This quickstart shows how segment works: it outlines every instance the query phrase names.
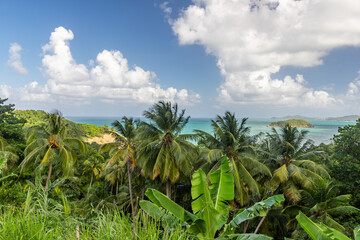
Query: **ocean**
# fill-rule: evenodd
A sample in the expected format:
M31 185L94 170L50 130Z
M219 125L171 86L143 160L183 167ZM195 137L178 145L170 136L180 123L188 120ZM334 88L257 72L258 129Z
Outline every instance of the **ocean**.
M355 124L356 122L330 121L307 121L314 125L314 128L299 128L299 130L305 130L309 131L307 137L315 142L315 144L325 143L327 144L331 142L334 135L338 133L338 128L347 125L351 124ZM184 129L182 133L193 133L193 130L197 129L212 133L211 122L212 118L191 118L189 122ZM111 127L111 123L116 120L121 120L120 117L66 117L66 118L77 123L83 123L92 124L98 126L102 126L105 124ZM250 127L250 134L253 135L263 132L265 133L271 131L271 127L265 127L276 120L268 119L249 118L247 122L246 126Z

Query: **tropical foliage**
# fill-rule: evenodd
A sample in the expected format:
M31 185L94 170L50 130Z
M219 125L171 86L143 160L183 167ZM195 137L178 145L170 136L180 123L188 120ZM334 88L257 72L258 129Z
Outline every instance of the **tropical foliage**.
M239 224L247 220L260 216L264 216L266 210L279 203L284 200L283 195L277 195L256 204L250 208L242 210L227 224L228 220L230 206L226 202L234 199L234 183L229 161L227 157L223 156L221 161L221 165L220 169L214 172L209 175L210 185L204 172L200 169L193 174L192 181L192 208L193 214L187 211L164 195L155 189L147 189L146 196L153 202L145 201L140 201L141 208L156 219L173 222L179 221L186 226L189 233L193 234L205 239L214 238L217 232L224 227L225 229L223 239L227 236L232 238L237 237L237 239L245 239L249 236L252 239L272 239L259 235L256 238L250 234L234 234L233 231ZM165 208L174 218L169 217L164 210Z
M194 161L196 159L197 151L196 147L190 142L186 140L193 136L186 134L181 134L181 132L188 122L191 117L185 117L185 110L179 111L177 103L173 105L169 102L160 101L143 114L151 123L143 122L138 138L140 140L138 150L141 167L144 174L151 176L152 180L159 176L161 181L166 183L166 193L169 198L171 198L171 185L178 180L179 176L190 176L193 171Z
M359 238L360 215L359 210L358 163L359 123L341 128L333 143L316 146L307 138L306 132L286 126L277 129L268 134L251 135L246 118L239 119L231 111L218 116L211 122L212 133L196 130L193 134L183 134L190 117L174 103L158 102L144 112L144 122L125 117L113 123L112 128L77 124L62 117L60 113L49 114L41 111L14 111L14 104L5 105L5 99L0 100L0 239L231 239L321 239L342 239ZM106 144L90 143L82 141L91 136L100 136L110 133L115 141Z
M249 202L250 196L249 192L260 197L260 187L255 178L261 176L266 176L271 177L271 173L267 166L260 162L255 156L252 151L250 138L249 135L249 128L245 126L247 118L243 118L239 123L234 114L229 113L231 112L226 112L224 117L217 116L216 120L212 120L213 135L200 130L196 130L201 139L200 139L199 144L202 149L201 157L204 158L214 166L210 171L218 168L220 163L219 159L222 154L225 154L229 159L233 167L233 171L232 172L235 184L235 199L243 206Z
M27 132L26 138L27 144L25 151L25 157L21 165L22 169L31 161L40 161L40 165L42 168L45 164L49 164L48 176L46 181L45 190L46 191L48 186L52 171L54 160L61 168L64 175L69 177L72 173L75 160L76 162L77 156L76 152L73 148L75 145L80 152L85 153L86 149L86 146L84 142L77 138L72 137L66 129L67 125L63 124L61 116L59 112L47 115L48 119L48 125L38 125L30 128Z
M312 188L314 182L320 181L324 178L329 178L330 176L324 167L311 160L313 153L310 149L313 143L312 141L306 138L307 131L301 131L288 125L280 129L280 134L274 127L272 130L272 134L267 134L267 138L262 143L260 153L266 164L269 166L273 173L273 175L268 187L267 190L279 191L278 188L281 188L287 198L294 203L297 203L302 198L298 188L308 189Z

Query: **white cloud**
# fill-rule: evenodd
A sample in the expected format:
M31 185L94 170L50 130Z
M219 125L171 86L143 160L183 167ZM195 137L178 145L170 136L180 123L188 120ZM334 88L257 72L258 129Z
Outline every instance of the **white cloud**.
M0 84L0 98L4 99L5 98L9 98L11 96L12 88L11 86L2 84L1 86Z
M160 9L164 12L165 16L165 20L166 18L171 25L171 17L172 9L169 5L169 2L166 1L164 2L163 3L159 5Z
M302 77L294 79L288 76L283 79L272 79L271 74L278 72L282 66L310 67L322 64L322 58L333 49L345 46L360 46L360 5L357 0L345 0L340 2L336 0L304 0L300 1L288 0L253 0L249 1L235 0L230 1L212 0L193 0L193 4L181 12L180 16L171 22L173 31L178 37L180 44L198 44L204 46L207 53L217 56L218 66L225 79L218 89L221 101L244 104L244 103L267 104L285 106L307 105L313 107L323 107L343 102L342 100L336 99L325 91L318 91L311 88Z
M27 74L28 72L26 68L24 67L22 63L20 51L22 50L22 47L17 43L12 43L10 44L9 53L9 59L7 63L16 73L21 74Z
M165 13L170 15L172 13L172 9L173 8L169 7L169 2L166 1L164 2L163 3L159 5L160 9L162 9L164 12Z
M47 87L47 86L44 87L40 86L38 82L34 81L26 85L22 88L18 92L20 100L24 101L49 102L54 102L55 99L52 99Z
M346 98L353 100L356 99L360 99L360 70L358 73L358 77L354 79L354 81L348 84L348 90L346 94Z
M151 104L160 100L174 101L184 104L192 104L200 100L200 96L195 93L188 94L188 90L184 89L178 90L172 87L164 89L158 84L155 83L156 74L150 71L146 71L139 66L129 67L127 60L120 51L112 51L104 50L97 55L96 61L89 61L90 69L83 64L78 64L74 59L71 53L69 41L74 38L73 32L62 27L58 27L51 34L49 43L43 46L43 51L42 68L48 80L44 86L40 86L36 81L26 86L22 91L26 96L24 100L38 100L43 101L47 99L52 100L60 99L75 100L84 102L91 98L98 98L102 101L109 102L120 101Z

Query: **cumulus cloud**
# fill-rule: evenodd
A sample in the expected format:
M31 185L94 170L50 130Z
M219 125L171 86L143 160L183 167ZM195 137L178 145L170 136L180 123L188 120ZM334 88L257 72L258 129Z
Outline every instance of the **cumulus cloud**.
M301 76L293 77L287 76L283 79L272 79L271 74L278 72L282 66L310 67L322 64L322 58L333 49L345 46L360 46L360 4L355 0L345 0L340 2L336 0L320 0L316 1L306 0L299 1L291 0L252 0L246 1L236 0L230 1L208 0L194 0L192 4L181 12L179 17L171 21L172 29L177 36L180 44L198 44L204 46L207 53L216 56L218 60L217 64L225 79L218 89L221 101L243 104L243 103L276 104L280 106L289 106L304 105L316 107L330 106L341 101L325 91L312 89ZM356 84L350 86L355 90Z
M150 104L157 101L162 100L177 102L184 104L192 104L200 100L199 94L191 93L185 89L179 90L171 87L166 89L155 83L156 78L156 74L150 71L146 71L139 66L129 67L128 60L124 57L120 51L114 51L104 50L97 54L96 61L89 61L90 68L84 65L76 62L71 53L70 46L70 42L74 37L73 31L58 26L51 34L49 43L43 46L43 50L42 69L48 79L47 83L42 87L36 82L31 83L22 90L27 99L25 100L36 100L73 99L79 101L85 101L90 98L98 98L102 101L108 102L123 101L138 103L146 103Z
M20 53L22 49L22 47L17 43L12 43L10 44L9 53L9 59L7 63L16 73L21 74L26 74L28 73L27 69L23 66Z
M346 95L347 98L352 100L356 99L360 99L360 70L358 73L358 77L356 78L352 82L348 84L348 89Z
M0 98L5 99L3 98L7 98L11 96L12 88L12 87L8 85L3 84L1 85L0 86Z

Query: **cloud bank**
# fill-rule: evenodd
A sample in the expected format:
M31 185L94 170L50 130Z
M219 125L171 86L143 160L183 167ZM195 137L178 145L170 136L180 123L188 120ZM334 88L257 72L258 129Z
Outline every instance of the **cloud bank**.
M217 64L225 79L218 89L220 102L238 104L269 104L277 106L304 106L314 108L330 107L343 102L342 96L332 96L328 91L312 89L300 74L294 77L287 76L283 79L275 79L270 76L278 72L282 66L311 67L322 64L322 58L332 50L339 47L360 45L360 5L357 0L344 0L340 2L336 0L281 0L252 0L248 1L238 0L225 1L219 0L193 0L192 4L182 11L177 19L169 21L181 45L196 44L204 46L207 53L217 57ZM349 87L348 96L359 92L360 82L356 79Z
M58 27L52 32L48 43L42 47L43 54L42 63L42 71L48 80L44 86L35 81L19 89L21 100L28 101L64 101L86 103L89 99L96 98L106 102L114 102L119 101L133 103L142 103L151 104L160 100L178 102L185 105L190 105L200 101L200 95L192 92L186 89L178 89L171 87L165 89L155 82L156 78L156 74L150 71L146 71L142 68L138 66L130 67L127 60L120 51L108 50L104 50L97 55L96 62L92 62L90 69L83 64L77 63L71 53L70 42L75 37L72 31L63 27ZM9 86L3 86L1 91L9 90Z

